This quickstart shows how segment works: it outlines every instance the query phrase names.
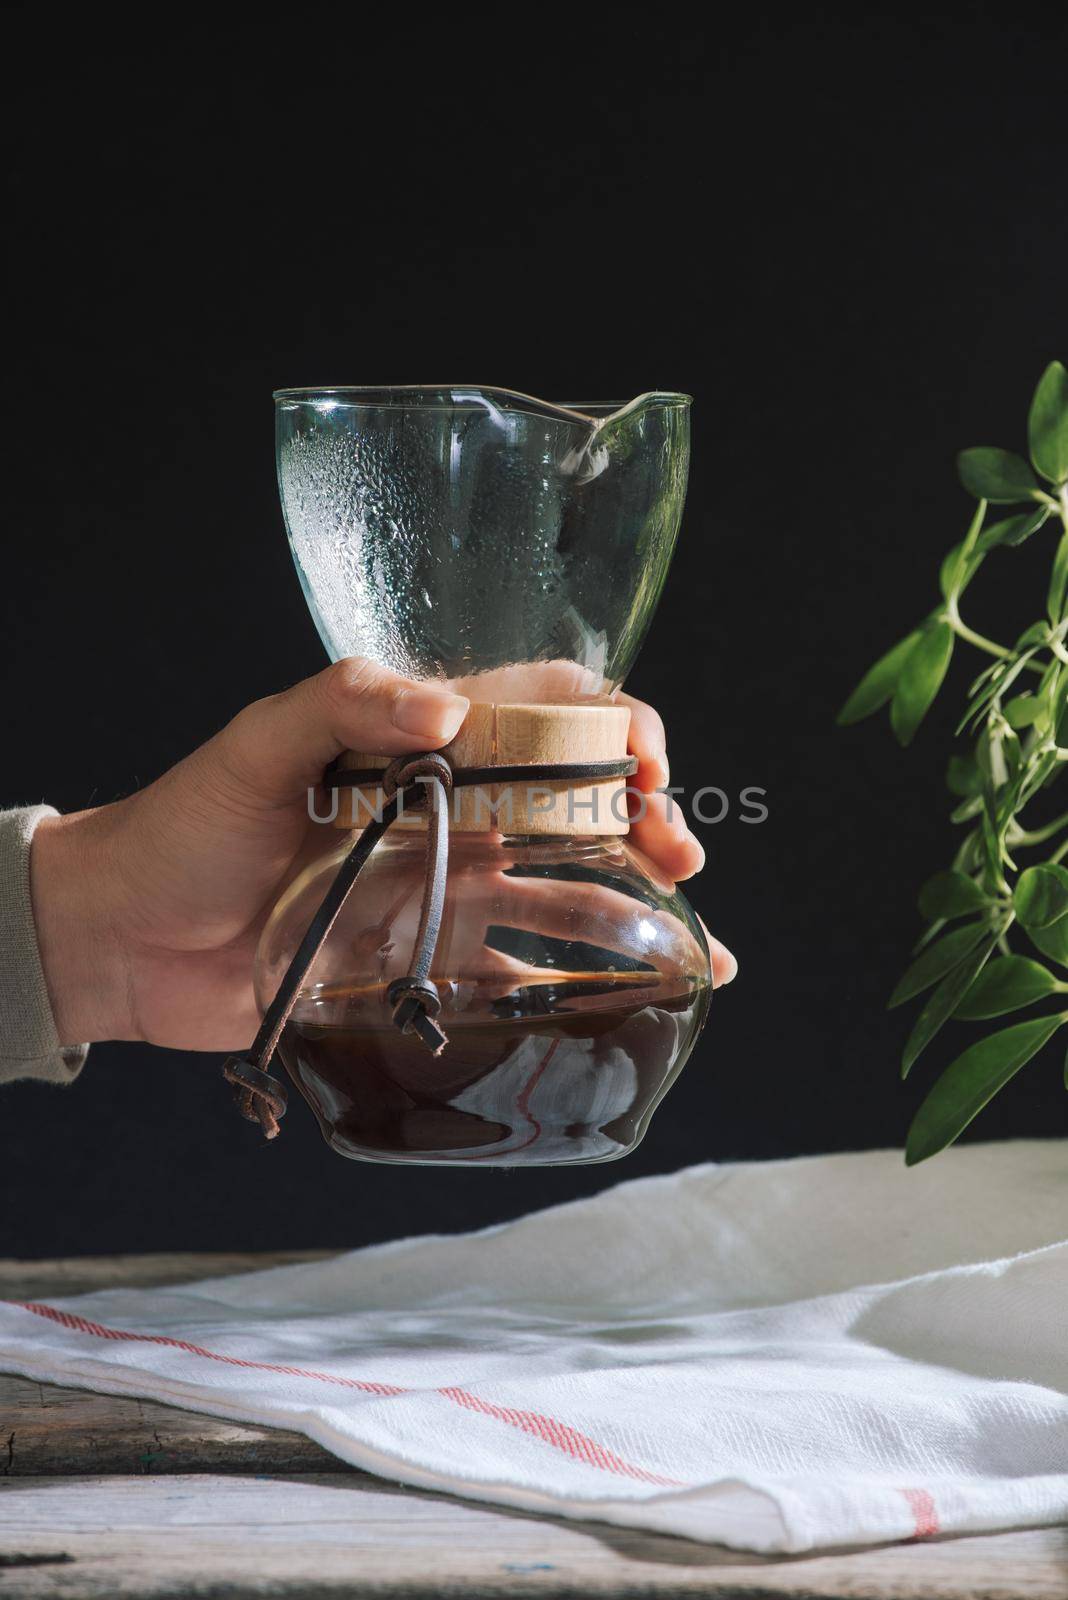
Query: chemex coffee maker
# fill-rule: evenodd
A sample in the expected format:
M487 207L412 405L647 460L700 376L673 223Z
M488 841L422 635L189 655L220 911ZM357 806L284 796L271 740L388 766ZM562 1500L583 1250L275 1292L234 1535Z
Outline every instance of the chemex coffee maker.
M634 1149L693 1047L712 993L708 953L699 923L676 888L628 844L628 708L614 701L656 609L679 529L687 484L690 398L648 392L627 405L554 405L503 389L449 384L432 387L285 389L276 394L278 476L286 526L305 596L331 658L363 655L402 675L454 689L472 702L458 737L442 751L389 759L374 751L349 752L324 775L323 811L337 838L281 895L260 939L255 984L264 1022L250 1051L225 1063L243 1113L273 1135L286 1105L285 1087L270 1070L276 1053L338 1154L378 1162L505 1166L610 1161Z

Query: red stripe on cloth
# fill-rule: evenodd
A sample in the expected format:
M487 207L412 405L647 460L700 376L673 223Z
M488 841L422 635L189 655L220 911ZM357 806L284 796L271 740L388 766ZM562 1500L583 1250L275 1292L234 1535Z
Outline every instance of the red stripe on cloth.
M584 1434L546 1415L494 1405L461 1388L443 1387L434 1391L451 1402L519 1429L574 1458L600 1470L656 1486L685 1487L680 1481L664 1477L632 1464ZM56 1323L72 1331L107 1340L149 1343L239 1368L264 1371L327 1383L379 1396L397 1396L416 1392L409 1388L360 1380L303 1368L234 1357L176 1338L117 1329L40 1302L4 1302Z
M185 1341L161 1335L151 1335L112 1328L41 1303L12 1301L8 1303L57 1323L71 1330L107 1340L140 1342L176 1349L195 1356L240 1368L259 1370L318 1381L381 1396L398 1395L409 1391L394 1385L386 1385L297 1367L240 1358L213 1351Z
M914 1538L925 1538L937 1535L942 1531L936 1504L931 1494L926 1490L918 1488L906 1488L901 1491L911 1510L914 1520Z
M460 1388L442 1388L438 1392L463 1407L494 1418L536 1436L575 1459L601 1470L653 1485L667 1487L684 1487L680 1481L653 1473L628 1462L586 1435L549 1417L533 1412L498 1406Z

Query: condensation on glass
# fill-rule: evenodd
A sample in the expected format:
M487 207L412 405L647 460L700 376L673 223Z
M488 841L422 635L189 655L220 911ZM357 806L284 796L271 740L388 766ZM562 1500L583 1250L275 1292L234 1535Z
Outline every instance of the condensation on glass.
M287 530L308 603L331 658L363 654L408 677L452 681L479 699L558 698L609 693L621 684L642 642L663 586L682 517L689 460L689 397L650 393L621 408L602 405L558 407L504 390L458 386L453 388L287 390L276 396L278 477Z

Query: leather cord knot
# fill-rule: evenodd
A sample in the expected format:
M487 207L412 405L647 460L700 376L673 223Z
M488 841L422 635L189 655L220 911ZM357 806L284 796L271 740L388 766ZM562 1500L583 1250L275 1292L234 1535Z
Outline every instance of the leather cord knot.
M418 1035L434 1056L440 1055L449 1038L435 1021L441 1010L441 999L436 987L429 979L421 979L411 974L390 983L387 993L388 1000L393 1009L393 1022L400 1032Z
M446 795L451 794L453 785L453 775L452 768L447 758L438 752L426 752L411 756L400 756L391 761L381 774L381 785L386 799L392 799L395 794L418 781L424 783L428 796L430 792L430 780L436 780Z
M223 1064L223 1076L235 1087L235 1099L241 1113L247 1120L259 1122L267 1139L274 1139L280 1130L279 1125L287 1107L287 1093L281 1082L242 1056L229 1056Z

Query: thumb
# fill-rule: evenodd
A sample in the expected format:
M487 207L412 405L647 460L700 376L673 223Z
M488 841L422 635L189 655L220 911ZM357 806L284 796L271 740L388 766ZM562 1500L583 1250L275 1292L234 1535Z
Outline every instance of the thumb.
M390 756L443 745L455 737L469 708L469 700L444 688L408 680L361 656L342 660L285 692L248 705L204 750L220 759L228 773L263 801L282 805L300 796L320 779L324 768L345 749Z

